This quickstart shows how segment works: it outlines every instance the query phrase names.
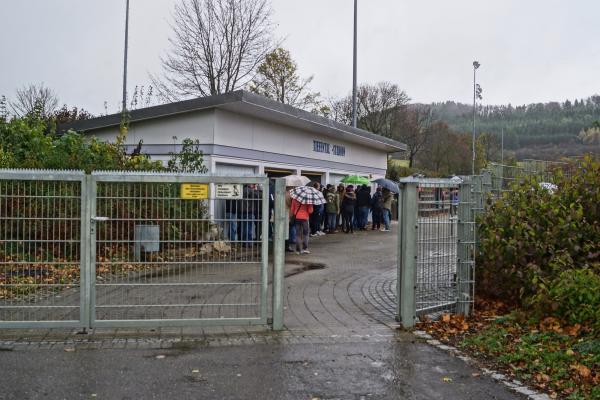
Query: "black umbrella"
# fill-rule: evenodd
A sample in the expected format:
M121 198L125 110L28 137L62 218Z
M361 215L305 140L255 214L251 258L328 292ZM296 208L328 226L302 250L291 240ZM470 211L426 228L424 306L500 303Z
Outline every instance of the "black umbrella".
M381 178L371 181L389 190L394 193L399 193L399 188L396 182L393 181L388 179L382 178Z

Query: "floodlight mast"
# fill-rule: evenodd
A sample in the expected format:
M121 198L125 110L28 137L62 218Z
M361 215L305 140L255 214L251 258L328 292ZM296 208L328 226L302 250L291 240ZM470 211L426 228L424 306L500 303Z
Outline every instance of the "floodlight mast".
M354 28L353 51L353 78L352 101L352 126L357 128L357 0L354 0Z
M123 89L122 108L122 112L125 112L127 109L127 70L128 48L128 37L129 15L129 0L126 0L126 16L125 27L124 58L123 81Z
M475 171L476 149L476 136L475 126L476 104L477 88L476 81L476 70L482 65L478 61L474 61L473 64L473 110L472 133L472 175L475 175Z

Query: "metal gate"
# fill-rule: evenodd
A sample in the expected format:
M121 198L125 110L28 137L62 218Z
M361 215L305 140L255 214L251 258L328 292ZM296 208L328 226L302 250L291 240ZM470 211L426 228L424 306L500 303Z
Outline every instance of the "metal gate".
M229 177L157 173L99 172L88 175L78 171L40 171L2 170L0 177L0 327L114 327L267 324L269 193L268 178L261 176Z
M470 178L464 180L440 179L418 179L408 178L401 181L401 192L399 198L399 255L397 292L398 304L398 318L406 328L412 326L419 315L447 312L468 314L474 299L475 215Z
M86 307L87 272L83 265L88 244L86 232L87 221L83 217L87 203L84 172L74 171L12 170L0 172L0 326L11 327L79 327L84 325L88 314Z

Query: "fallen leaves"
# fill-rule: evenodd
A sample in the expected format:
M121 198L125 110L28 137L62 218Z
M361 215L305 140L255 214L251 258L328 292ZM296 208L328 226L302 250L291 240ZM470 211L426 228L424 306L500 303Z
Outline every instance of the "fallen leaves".
M502 372L508 376L522 381L547 393L550 398L566 397L574 395L578 398L587 398L591 390L600 384L600 370L597 363L600 347L600 341L594 338L592 327L576 324L570 325L552 315L533 323L526 311L510 309L500 301L477 301L472 317L466 318L462 315L442 314L435 320L421 316L417 328L426 332L439 341L459 347L491 369ZM480 373L474 373L472 377L478 377Z
M587 379L590 378L591 374L591 370L586 366L581 364L574 364L570 366L570 368L576 371L583 379Z
M578 336L581 330L582 326L579 324L574 324L576 325L564 328L564 333L570 336Z
M443 314L439 321L431 321L425 318L422 318L421 322L418 326L429 333L440 337L445 341L449 341L449 336L453 336L464 333L470 330L471 325L465 321L465 317L462 315Z

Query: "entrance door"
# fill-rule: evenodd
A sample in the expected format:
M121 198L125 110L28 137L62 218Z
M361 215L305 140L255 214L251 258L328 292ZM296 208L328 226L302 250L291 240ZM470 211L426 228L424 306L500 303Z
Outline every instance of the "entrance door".
M283 169L271 168L265 167L264 171L267 176L272 180L276 178L280 178L286 176L295 174L295 171L291 170Z
M318 172L302 171L302 176L304 176L308 178L313 182L319 182L317 183L323 184L324 182L323 183L324 178L323 173Z

